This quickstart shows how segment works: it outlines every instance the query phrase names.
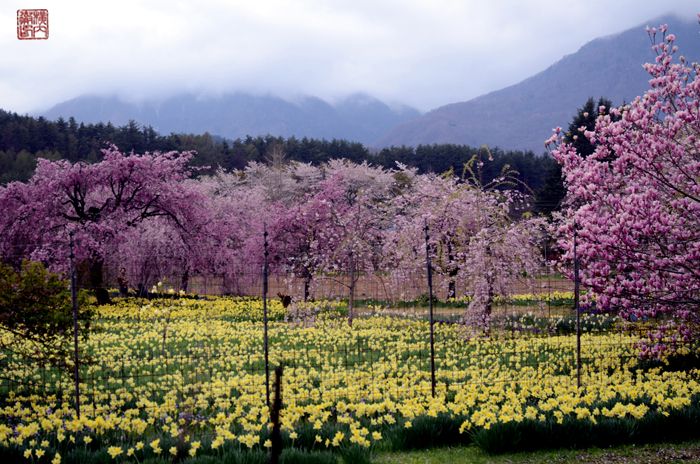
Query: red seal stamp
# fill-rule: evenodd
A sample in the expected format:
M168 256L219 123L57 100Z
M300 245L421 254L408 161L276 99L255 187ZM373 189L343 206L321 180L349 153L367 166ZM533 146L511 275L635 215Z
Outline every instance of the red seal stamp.
M21 9L17 11L17 37L21 40L31 40L48 39L49 35L49 17L47 9Z

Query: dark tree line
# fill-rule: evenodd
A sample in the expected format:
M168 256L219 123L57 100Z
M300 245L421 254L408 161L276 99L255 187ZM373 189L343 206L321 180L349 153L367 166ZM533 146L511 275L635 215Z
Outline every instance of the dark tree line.
M432 145L420 145L415 148L406 146L386 148L380 151L376 157L376 163L388 168L395 167L397 161L406 165L416 167L422 173L431 172L440 173L452 170L456 176L462 176L465 164L475 155L480 155L484 163L482 170L483 177L482 182L487 183L501 174L505 165L518 172L519 180L535 192L542 188L544 178L543 173L553 165L557 163L549 156L539 156L530 151L504 151L498 148L476 148L464 145L444 144L434 144Z
M0 183L5 184L14 180L27 180L33 172L37 158L67 159L73 162L80 161L95 162L101 158L101 150L107 142L113 143L124 152L168 151L173 150L181 151L192 150L198 152L193 161L194 166L206 166L211 170L221 167L227 169L242 168L250 161L265 162L272 145L281 145L288 159L314 163L320 163L330 159L343 157L358 162L372 158L369 152L362 144L342 140L290 139L269 136L240 139L231 142L207 133L199 135L181 134L160 135L151 126L141 126L133 121L120 127L107 123L90 124L78 123L74 119L50 121L42 117L25 116L0 110Z
M317 164L336 158L346 158L359 163L364 161L387 168L394 168L398 162L417 168L420 173L451 171L458 176L463 174L465 164L476 154L483 153L485 149L453 144L421 145L417 147L392 147L373 152L362 144L343 140L322 140L307 138L287 138L268 136L248 137L231 141L208 134L179 134L161 135L149 126L141 126L133 121L120 127L107 123L90 124L78 123L74 119L50 121L42 117L25 116L0 110L0 185L16 180L24 181L31 178L38 157L93 162L101 158L101 150L107 142L114 143L121 151L142 153L147 151L192 150L197 152L191 164L205 168L197 172L208 173L218 168L231 169L242 168L250 161L267 162L273 147L281 148L286 159ZM555 204L559 198L549 199L551 188L547 185L548 175L556 174L556 164L551 157L536 155L532 152L510 151L492 148L489 155L480 157L485 161L482 169L483 181L488 182L500 175L505 165L518 172L518 179L538 194L538 201L543 205Z
M38 158L67 159L73 162L81 161L94 162L101 159L101 149L105 147L107 142L113 143L124 151L142 153L148 151L195 150L199 153L195 165L218 165L220 160L231 157L222 142L209 134L195 135L172 134L168 136L161 136L151 127L142 127L133 122L118 128L110 123L87 124L79 123L74 119L50 121L42 117L25 116L0 110L0 185L15 180L27 180L33 172ZM245 165L245 160L239 160L238 165Z
M604 114L613 106L612 101L601 96L597 102L591 97L577 110L564 135L564 141L571 144L582 157L589 157L595 150L595 145L584 135L584 131L592 131L595 127L596 120L600 113L601 108L605 107ZM561 165L553 161L544 173L542 186L538 189L535 207L538 212L548 214L559 209L566 194L566 188L563 181ZM620 119L613 116L613 120Z

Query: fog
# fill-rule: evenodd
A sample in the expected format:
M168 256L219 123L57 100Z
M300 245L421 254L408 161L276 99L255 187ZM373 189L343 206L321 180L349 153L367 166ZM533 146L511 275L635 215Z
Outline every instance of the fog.
M579 48L589 40L640 25L671 11L693 21L700 8L695 1L640 2L636 0L536 1L497 0L492 2L447 0L272 0L248 1L202 0L195 2L164 0L85 1L33 2L6 0L0 8L0 108L22 113L40 111L66 99L85 94L117 95L128 100L156 99L183 92L209 95L237 91L278 95L289 98L307 94L331 100L356 92L367 93L389 102L405 103L424 111L445 104L464 100L519 82ZM51 34L48 40L18 40L16 34L16 10L22 8L48 8Z

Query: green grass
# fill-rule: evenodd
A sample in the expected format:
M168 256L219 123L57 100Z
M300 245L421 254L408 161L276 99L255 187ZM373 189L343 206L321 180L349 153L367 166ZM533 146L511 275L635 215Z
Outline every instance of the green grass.
M441 448L419 451L382 453L375 456L372 462L379 464L450 464L454 463L473 464L522 464L563 463L592 464L613 462L618 463L635 463L639 462L650 463L689 462L700 463L700 441L677 443L668 443L640 446L626 446L603 449L595 448L583 450L559 450L506 454L495 456L489 455L475 446L452 448Z

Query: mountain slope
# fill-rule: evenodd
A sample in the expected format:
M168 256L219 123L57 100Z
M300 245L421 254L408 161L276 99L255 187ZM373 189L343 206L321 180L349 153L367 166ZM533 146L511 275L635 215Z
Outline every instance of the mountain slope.
M374 143L392 127L419 116L418 110L403 106L394 109L374 98L360 94L353 95L333 105L315 97L305 97L293 102L272 96L258 96L242 93L237 93L214 97L201 98L190 94L177 95L164 100L138 103L128 103L115 97L83 96L58 104L41 115L49 119L74 117L78 121L89 123L110 122L116 125L124 125L130 120L153 127L161 133L210 133L230 138L265 135L347 139L369 145Z
M487 145L510 149L532 150L538 153L544 150L543 141L551 135L552 128L558 126L567 127L575 112L590 97L604 96L618 105L643 93L648 86L649 75L642 69L642 63L653 61L655 56L650 48L650 43L644 27L640 26L618 34L593 40L573 54L566 56L545 70L515 85L464 102L451 104L435 109L416 119L396 127L380 140L378 146L444 143L467 144L473 146ZM648 22L654 25L669 23L670 32L676 34L680 51L692 61L700 60L700 43L697 24L683 21L673 17L666 17Z

